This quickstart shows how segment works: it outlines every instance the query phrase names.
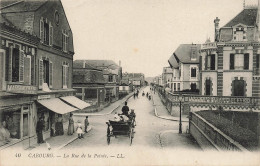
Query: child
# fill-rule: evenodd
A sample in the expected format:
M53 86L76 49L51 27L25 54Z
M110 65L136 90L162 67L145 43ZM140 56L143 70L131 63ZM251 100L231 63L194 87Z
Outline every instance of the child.
M76 130L78 134L78 137L79 139L83 138L83 133L82 126L80 121L79 120L77 126Z
M84 122L85 122L85 132L88 133L87 129L89 124L88 117L87 115L86 118Z

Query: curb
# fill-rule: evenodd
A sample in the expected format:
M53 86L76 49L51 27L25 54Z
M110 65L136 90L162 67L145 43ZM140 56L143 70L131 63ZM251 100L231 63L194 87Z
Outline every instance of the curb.
M78 139L78 137L74 137L76 138L73 138L67 142L57 148L54 149L59 150L66 146L72 142ZM92 126L90 125L87 130L88 132L92 130ZM85 132L84 131L83 135L87 134Z
M75 113L72 115L77 116L102 116L111 114L113 111L120 107L120 105L124 103L124 102L129 100L129 98L130 98L134 95L132 94L121 101L124 101L117 106L115 107L117 108L113 108L112 111L108 112L109 113L105 113L101 114L103 113L96 113L98 114L93 113L95 114L89 113Z

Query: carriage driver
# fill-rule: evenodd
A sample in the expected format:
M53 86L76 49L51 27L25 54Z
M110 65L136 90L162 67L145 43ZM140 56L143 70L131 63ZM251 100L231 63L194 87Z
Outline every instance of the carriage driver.
M127 103L126 101L125 104L122 108L122 115L123 115L129 116L129 112L128 114L129 110L129 106L128 108Z

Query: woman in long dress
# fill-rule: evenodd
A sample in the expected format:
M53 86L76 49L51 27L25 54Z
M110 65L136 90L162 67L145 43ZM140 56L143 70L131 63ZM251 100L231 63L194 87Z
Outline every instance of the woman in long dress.
M63 125L63 119L61 114L59 114L58 117L56 124L56 128L55 126L56 130L56 135L63 135L64 134Z
M83 128L80 121L78 121L77 126L76 133L77 131L78 137L79 139L83 138Z
M68 131L68 135L73 135L74 131L74 121L72 116L74 115L71 113L69 119Z

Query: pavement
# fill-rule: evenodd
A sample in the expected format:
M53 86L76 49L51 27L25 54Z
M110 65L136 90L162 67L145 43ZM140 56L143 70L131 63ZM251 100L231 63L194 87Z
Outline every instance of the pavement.
M154 95L154 93L155 92L151 91L152 97L154 108L154 112L156 116L162 119L174 121L179 121L180 116L176 117L171 115L170 114L162 102L158 94L158 93L157 91ZM189 118L187 116L189 115L182 115L182 122L189 122Z
M67 122L63 124L64 128L64 135L60 136L51 137L44 140L48 143L38 144L32 145L32 148L26 149L29 150L47 150L49 145L52 151L53 150L57 150L61 149L79 138L76 132L72 135L67 135L68 122ZM113 103L112 103L107 107L106 107L99 112L97 113L73 113L75 122L79 120L83 122L86 115L87 116L102 116L111 114L111 113L122 105L126 101L131 97L132 97L133 93L130 93L130 94L119 100ZM93 126L89 125L87 131L90 132L93 128ZM86 134L85 132L84 135Z

